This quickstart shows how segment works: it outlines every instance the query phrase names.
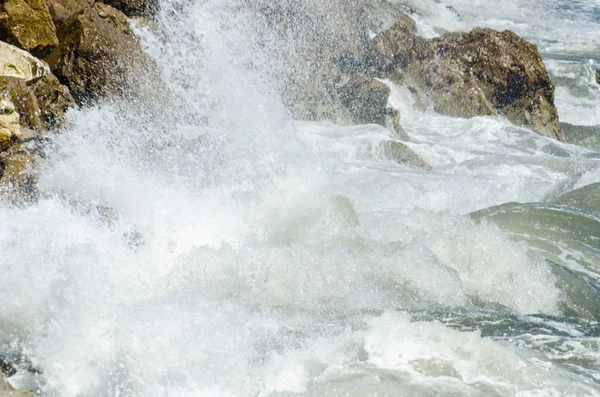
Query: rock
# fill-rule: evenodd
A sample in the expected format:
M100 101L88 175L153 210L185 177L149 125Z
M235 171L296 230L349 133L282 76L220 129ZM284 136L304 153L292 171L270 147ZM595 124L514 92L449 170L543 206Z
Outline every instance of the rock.
M58 32L62 27L65 21L75 15L80 13L87 8L93 7L95 0L47 0L50 14Z
M380 77L386 77L398 69L406 69L408 65L430 56L433 51L433 47L432 42L419 36L414 33L415 25L414 21L409 17L405 15L388 29L378 35L372 40L371 45L367 52L368 64Z
M20 78L27 81L49 75L51 73L49 67L43 62L24 51L12 45L0 41L0 75L4 76Z
M129 17L149 16L155 13L158 7L158 1L154 0L104 0L104 3L122 12Z
M600 70L597 70L595 73L595 79L598 84L600 84Z
M18 98L15 100L10 97L16 94L12 91L7 93L0 93L0 152L4 151L17 144L31 140L37 137L37 133L23 125L24 122L20 113L19 107L25 107L31 98L21 100L20 102ZM35 98L33 100L35 104Z
M402 164L412 167L426 170L430 170L432 167L407 146L401 142L397 141L386 141L381 144L380 148L384 157Z
M0 40L13 44L22 49L37 55L41 55L48 52L58 44L55 27L47 6L44 0L3 0L0 4Z
M352 122L358 124L374 124L385 125L387 112L386 108L390 90L388 86L372 78L355 75L343 75L341 80L336 87L341 103L349 112L352 118Z
M10 385L6 379L4 374L3 371L0 370L0 392L5 391L9 391L14 390L12 386Z
M40 117L41 112L36 97L26 84L25 80L17 78L0 76L0 98L4 103L9 104L13 107L19 117L19 121L22 127L28 128L39 132L43 127ZM9 107L4 109L8 111Z
M40 111L39 115L45 129L49 129L56 128L60 123L67 109L76 105L68 87L61 85L57 78L53 75L48 75L31 81L27 84L32 93L35 95Z
M21 390L1 391L0 392L0 397L34 397L38 396L33 392L28 390L19 389Z
M0 103L0 152L6 150L19 141L19 138L21 134L20 127L20 117L13 103L7 100L2 100Z
M105 4L97 3L93 7L89 7L63 21L58 32L59 44L45 60L61 82L69 87L74 99L81 104L111 94L126 94L132 87L132 78L136 77L133 71L137 69L139 78L147 74L146 70L151 69L150 63L141 50L139 41L130 30L126 16Z
M494 30L477 28L468 33L449 33L431 40L427 40L411 32L411 25L400 21L373 39L368 62L381 77L406 78L412 82L412 89L422 91L429 99L434 109L439 113L457 117L468 117L501 114L517 125L526 127L542 135L561 140L557 110L554 104L554 89L537 48L510 31L499 32Z
M26 203L35 201L38 195L36 187L37 180L37 176L33 171L35 167L36 163L34 152L36 148L25 144L12 146L9 150L0 153L0 201L16 204Z

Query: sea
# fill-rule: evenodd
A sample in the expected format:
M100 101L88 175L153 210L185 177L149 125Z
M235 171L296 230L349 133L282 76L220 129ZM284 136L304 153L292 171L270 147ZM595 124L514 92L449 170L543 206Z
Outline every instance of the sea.
M155 21L132 20L132 26L159 72L155 87L137 95L113 98L68 112L63 131L49 142L39 162L39 201L26 205L0 205L0 356L15 367L9 382L47 397L193 397L600 396L600 87L594 75L600 68L600 0L412 0L410 5L419 35L433 38L449 31L467 31L477 26L512 30L538 47L556 90L556 104L566 142L558 142L512 124L503 117L450 118L415 106L410 90L391 82L390 105L400 110L405 137L379 125L338 125L328 121L295 121L282 98L276 30L260 16L260 0L162 0ZM406 1L369 0L288 0L335 25L350 4L385 13L390 5L407 11ZM432 167L427 171L397 163L379 149L383 143L400 139ZM291 19L291 29L303 30L303 18Z

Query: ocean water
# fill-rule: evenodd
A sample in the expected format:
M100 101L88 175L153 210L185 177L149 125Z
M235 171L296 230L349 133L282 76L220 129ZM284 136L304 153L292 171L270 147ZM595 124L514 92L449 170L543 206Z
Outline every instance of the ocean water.
M594 83L592 70L600 64L599 2L509 0L502 3L480 0L414 1L419 32L426 36L477 26L513 29L539 46L555 84L560 118L576 132L568 143L559 143L514 126L501 117L451 118L414 109L409 91L393 84L390 105L400 109L409 146L433 167L427 172L394 163L378 147L398 136L376 125L337 126L328 122L293 121L279 94L275 33L256 14L256 2L229 0L164 0L155 25L133 25L161 73L161 95L148 94L132 99L110 99L93 107L69 112L69 128L53 141L40 165L40 201L27 207L0 206L0 355L18 365L11 382L18 387L29 387L46 396L228 396L600 396L600 156L598 140L600 86ZM294 3L323 13L326 21L346 21L336 4L304 0Z

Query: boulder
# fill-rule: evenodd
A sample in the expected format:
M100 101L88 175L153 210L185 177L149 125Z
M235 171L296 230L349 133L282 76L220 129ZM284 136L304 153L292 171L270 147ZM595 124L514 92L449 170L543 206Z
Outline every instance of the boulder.
M47 6L44 0L3 0L0 4L0 40L13 44L25 50L37 55L41 55L48 52L58 44L55 27Z
M467 33L448 33L438 38L428 40L416 35L411 24L403 19L375 38L368 53L368 63L376 75L396 80L409 79L413 90L421 90L429 100L432 107L439 113L457 117L469 117L485 115L504 115L514 124L528 128L542 135L561 140L558 116L554 101L554 89L537 48L510 31L501 32L490 29L477 28Z
M130 17L145 17L150 16L155 13L158 7L158 1L154 0L104 0L103 2L108 5L122 12L126 15Z
M426 170L430 170L432 167L422 159L411 149L403 143L398 141L385 141L380 146L383 156L388 159L414 168L418 168Z
M50 14L58 32L62 27L65 21L66 21L73 16L80 13L86 9L93 6L95 2L94 0L47 0L49 8Z
M336 88L341 103L348 111L352 119L352 122L358 124L377 124L385 126L387 113L387 104L390 93L390 88L383 83L372 78L355 75L343 75Z
M600 70L597 70L595 73L595 79L598 85L599 83L600 85Z
M137 77L141 79L152 68L151 63L142 52L138 38L134 36L129 27L128 21L125 15L109 6L101 3L97 3L64 20L58 32L59 44L45 60L60 82L68 86L77 103L82 104L110 94L122 95L128 93L133 88L133 80Z
M35 152L37 148L28 144L10 146L10 149L0 153L0 201L16 204L32 202L37 199L37 190L36 186L37 180L37 176L34 171L36 165Z
M19 122L22 127L31 129L39 132L43 127L41 120L39 116L41 112L38 104L37 99L24 80L17 78L0 76L0 100L8 106L4 108L4 115L7 116L7 111L13 110L19 117Z
M17 107L10 99L6 98L0 99L0 152L7 150L14 145L34 139L37 135L35 131L29 129L21 125L22 121Z
M60 83L54 75L50 74L31 81L27 85L30 90L36 98L38 103L40 120L45 129L52 129L58 127L67 109L75 106L75 102L68 88Z
M0 392L0 397L36 397L37 395L33 392L28 390L20 389L21 390L1 391Z
M22 129L27 129L40 133L45 130L51 129L57 126L65 112L68 108L74 105L74 101L71 96L67 87L62 86L58 81L56 77L52 75L47 75L27 82L23 79L12 77L0 76L0 99L10 107L14 107L15 112L19 117L19 122ZM9 108L5 106L3 116L4 118L11 116L5 111Z
M27 52L20 49L14 46L0 41L0 75L3 76L20 78L26 81L28 81L48 75L51 73L49 67L44 63Z

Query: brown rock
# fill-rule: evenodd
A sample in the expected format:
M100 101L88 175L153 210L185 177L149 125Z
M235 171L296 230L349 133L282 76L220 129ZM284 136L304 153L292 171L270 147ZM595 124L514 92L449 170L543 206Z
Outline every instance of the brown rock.
M33 392L27 390L19 389L21 390L1 391L0 392L0 397L36 397L37 395Z
M95 1L93 0L47 0L48 5L51 17L56 27L57 31L61 29L65 21L75 15L80 13L86 9L93 6Z
M34 148L26 146L27 144L13 146L7 151L0 153L0 201L16 204L31 202L37 200L37 190L36 188L37 176L34 171L36 163L34 152Z
M36 98L40 111L39 116L45 129L51 129L57 127L62 119L64 114L68 108L75 106L75 102L69 90L66 86L61 85L57 78L53 75L49 75L30 81L27 85L30 90Z
M393 25L387 30L376 36L373 40L367 55L370 58L368 62L370 66L378 72L380 77L387 76L399 68L404 69L410 64L432 55L433 47L432 42L414 34L415 24L413 20L404 14L401 19Z
M44 0L5 0L0 3L0 39L32 53L38 56L48 52L58 44L55 27L46 4Z
M411 167L429 170L432 168L429 164L422 159L407 146L401 142L397 141L386 141L381 144L381 149L384 156L385 157L400 164L404 164Z
M0 76L0 99L7 101L13 104L20 117L20 125L37 131L41 130L43 126L40 116L41 112L38 104L37 99L24 80L17 78Z
M60 44L45 60L60 81L69 87L73 96L78 103L93 101L108 94L126 94L132 87L132 80L135 76L134 70L138 71L137 75L141 78L147 69L151 69L150 63L141 50L138 39L133 35L128 26L124 15L118 11L104 4L99 3L80 12L63 21L58 33Z
M15 389L10 385L6 379L5 370L4 372L2 363L3 364L2 360L0 360L0 391L10 391Z
M122 12L126 15L130 17L143 16L150 16L157 10L158 6L158 2L155 0L104 0L104 3Z
M372 78L354 75L344 75L337 87L337 92L340 98L340 102L349 112L352 118L352 122L358 124L374 124L385 125L387 112L386 108L390 90L388 86Z
M450 33L432 40L421 38L410 31L410 24L400 21L374 39L369 57L371 66L386 77L402 76L411 82L413 90L421 91L427 95L434 109L440 113L457 117L468 117L499 114L506 116L514 124L526 127L542 135L561 140L558 117L554 102L554 88L550 80L541 57L536 47L509 31L500 32L489 29L478 28L468 33Z
M600 70L597 70L595 73L595 78L597 83L600 84Z

